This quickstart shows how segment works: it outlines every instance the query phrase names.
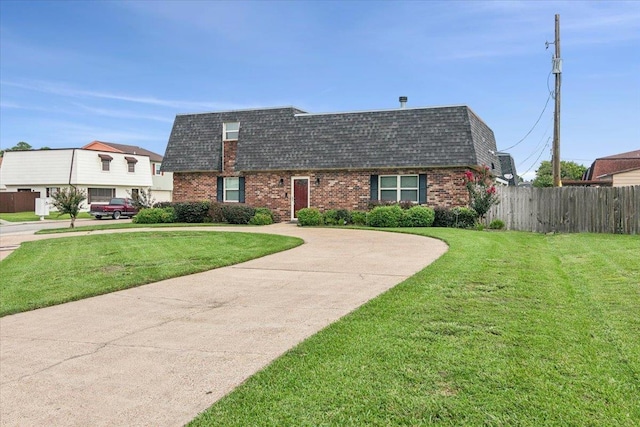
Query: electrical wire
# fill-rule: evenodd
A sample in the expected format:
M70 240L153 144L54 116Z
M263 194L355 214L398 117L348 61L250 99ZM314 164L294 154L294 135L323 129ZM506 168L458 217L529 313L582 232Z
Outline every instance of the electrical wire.
M525 172L519 175L522 176L523 176L530 172L537 163L538 161L541 157L545 150L549 145L549 141L551 140L551 137L549 137L545 145L541 151L539 155L526 172Z
M549 73L547 80L547 87L549 91L549 94L543 109L538 118L534 124L529 131L525 134L523 138L511 146L504 149L498 151L505 152L517 146L525 140L531 133L539 123L549 103L549 100L554 96L553 92L549 90L549 78L552 73Z
M527 162L531 157L537 153L540 147L543 143L546 136L553 122L553 120L551 120L539 142L534 149L530 155L528 156L518 164L518 168Z

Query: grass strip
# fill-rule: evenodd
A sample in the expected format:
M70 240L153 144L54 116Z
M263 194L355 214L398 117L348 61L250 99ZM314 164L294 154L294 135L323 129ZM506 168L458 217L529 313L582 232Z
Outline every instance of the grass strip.
M104 224L91 225L87 226L77 226L73 228L68 227L64 228L45 229L37 231L35 234L55 234L81 232L104 230L123 229L148 228L174 228L178 227L182 228L187 227L215 227L226 226L233 227L237 225L227 224L229 223L170 223L148 224L140 224L129 222L125 222L117 221L108 223L106 219ZM254 226L246 226L250 228Z
M11 222L32 222L39 221L41 217L32 212L20 212L16 213L0 213L0 219ZM44 219L49 220L70 220L70 216L68 214L60 215L56 212L49 215L44 216ZM87 212L80 212L77 218L80 219L89 219L94 218Z
M396 230L444 239L451 249L429 267L297 346L192 421L191 426L363 426L420 425L551 426L640 426L640 261L640 239L636 236L593 234L546 235L512 232L484 232L449 229Z
M152 231L148 232L108 234L59 238L23 243L20 248L0 262L2 280L0 284L0 316L44 307L133 287L166 279L227 266L295 247L302 243L301 239L274 235L201 231Z

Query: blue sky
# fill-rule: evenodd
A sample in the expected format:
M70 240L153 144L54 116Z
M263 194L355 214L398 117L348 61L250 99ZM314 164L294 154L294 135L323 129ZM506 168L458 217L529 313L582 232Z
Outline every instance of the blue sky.
M237 2L211 1L0 1L0 147L8 148L23 140L35 147L76 148L95 140L137 145L164 154L175 114L292 105L310 112L335 112L397 108L399 95L409 96L408 107L468 104L493 130L500 150L524 140L510 150L520 172L531 178L540 160L550 160L554 102L549 96L555 82L550 74L553 45L545 51L545 41L554 41L554 14L561 14L562 83L561 158L587 165L599 157L640 149L640 2L448 1L403 2L327 1Z

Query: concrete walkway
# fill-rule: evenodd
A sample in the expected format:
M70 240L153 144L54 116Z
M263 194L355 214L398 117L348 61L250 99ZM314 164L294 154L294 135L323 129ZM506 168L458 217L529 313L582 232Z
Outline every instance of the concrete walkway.
M179 426L186 423L249 377L301 341L428 265L448 249L441 241L413 235L357 230L301 228L288 224L248 229L220 228L215 230L263 232L302 237L306 243L294 249L240 264L57 306L0 318L0 424L4 426Z

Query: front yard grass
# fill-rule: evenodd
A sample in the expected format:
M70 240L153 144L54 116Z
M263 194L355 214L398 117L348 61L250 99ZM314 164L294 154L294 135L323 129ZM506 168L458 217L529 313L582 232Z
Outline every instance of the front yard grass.
M429 267L292 349L195 419L190 426L363 426L422 425L473 426L640 426L640 240L638 236L582 234L545 235L513 232L484 232L434 228L400 230L444 239L451 249Z
M16 213L0 213L0 219L11 222L24 222L39 221L41 217L32 212L20 212ZM47 220L70 220L70 216L68 214L60 215L56 212L54 212L49 215L43 217ZM94 218L87 212L80 212L77 218L80 219L89 219Z
M152 231L57 238L23 243L19 249L0 262L1 277L0 286L0 316L57 304L124 289L173 277L181 276L234 264L298 246L302 243L301 239L274 235L199 231Z

